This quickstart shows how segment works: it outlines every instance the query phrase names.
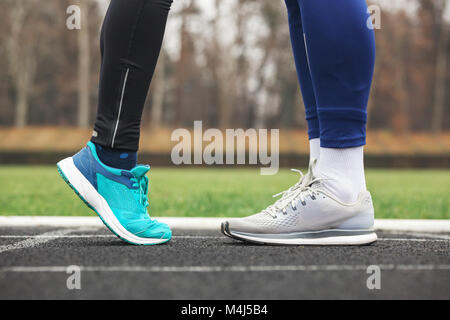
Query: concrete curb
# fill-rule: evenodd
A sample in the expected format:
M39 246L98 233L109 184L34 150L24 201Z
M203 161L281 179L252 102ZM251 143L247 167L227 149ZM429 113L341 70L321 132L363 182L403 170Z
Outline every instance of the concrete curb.
M36 227L40 226L51 227L93 227L98 228L103 226L102 222L96 217L38 216L0 216L0 227ZM410 232L417 232L440 233L450 232L450 220L416 220L394 219L375 219L375 230ZM167 223L172 229L187 230L219 230L221 222L227 219L225 218L177 217L162 217L157 220Z

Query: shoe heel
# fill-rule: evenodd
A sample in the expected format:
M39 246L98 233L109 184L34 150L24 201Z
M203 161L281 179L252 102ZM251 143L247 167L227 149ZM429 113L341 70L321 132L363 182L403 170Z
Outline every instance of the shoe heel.
M370 210L360 213L353 217L347 220L338 226L337 229L373 229L374 223L374 214L373 210Z

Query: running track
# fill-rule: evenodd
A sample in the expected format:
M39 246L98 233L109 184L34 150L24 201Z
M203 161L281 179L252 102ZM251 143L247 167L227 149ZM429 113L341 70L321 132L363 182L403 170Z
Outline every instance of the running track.
M0 231L0 299L116 299L120 298L153 299L349 299L357 298L372 299L388 298L401 299L450 299L450 234L398 233L378 233L379 241L374 245L358 247L320 247L264 246L242 243L225 237L217 231L174 230L174 239L166 245L141 247L128 245L115 238L104 227L44 228L32 228L2 227ZM67 266L75 265L81 267L81 290L68 290L66 283L68 277ZM368 272L367 267L371 265L377 265L381 271L381 289L367 289Z

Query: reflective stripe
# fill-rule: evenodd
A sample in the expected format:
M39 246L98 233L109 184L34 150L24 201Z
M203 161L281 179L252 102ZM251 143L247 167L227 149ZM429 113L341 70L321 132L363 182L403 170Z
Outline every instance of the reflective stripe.
M311 75L311 69L309 57L308 50L308 48L306 40L306 35L307 34L303 33L304 42L305 46L306 55L308 66L310 73Z
M119 122L120 122L120 118L122 107L124 94L128 77L129 71L129 67L126 72L122 89L120 102L119 107L118 116L117 114L117 119L113 136L111 146L111 148L114 148L114 144L118 128Z

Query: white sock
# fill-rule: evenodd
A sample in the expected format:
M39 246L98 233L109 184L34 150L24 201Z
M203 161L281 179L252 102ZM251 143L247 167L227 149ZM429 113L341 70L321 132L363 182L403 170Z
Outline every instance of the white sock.
M320 160L317 166L318 177L326 179L323 184L324 188L335 196L341 201L345 203L351 203L357 200L359 193L366 190L366 185L365 181L363 155L363 146L358 147L340 149L334 148L320 148Z
M314 159L319 159L320 155L320 138L309 139L310 153L310 161Z

